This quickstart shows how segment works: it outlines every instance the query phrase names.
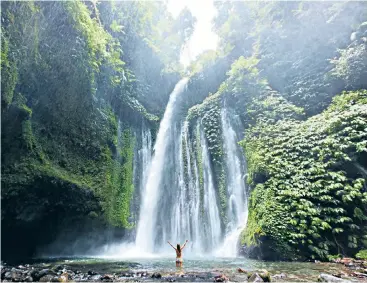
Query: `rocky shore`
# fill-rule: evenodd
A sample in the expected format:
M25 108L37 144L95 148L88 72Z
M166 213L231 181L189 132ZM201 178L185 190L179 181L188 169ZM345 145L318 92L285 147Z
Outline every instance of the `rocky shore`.
M1 264L1 281L4 282L291 282L313 281L326 282L367 282L367 261L346 258L333 260L335 265L341 265L337 272L330 274L325 267L325 272L321 272L317 279L296 277L292 274L281 273L277 274L271 274L265 269L248 271L242 268L239 268L231 273L224 273L219 270L214 270L211 272L185 272L178 270L175 272L152 272L141 270L120 270L122 271L108 269L108 263L102 267L92 266L87 271L86 266L76 266L67 262L64 264L52 264L48 263L30 264L11 266L5 263ZM320 272L325 264L317 261L313 264L320 266Z

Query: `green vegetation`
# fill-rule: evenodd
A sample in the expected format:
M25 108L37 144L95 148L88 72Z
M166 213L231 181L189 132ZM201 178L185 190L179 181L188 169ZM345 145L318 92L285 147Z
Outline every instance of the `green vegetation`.
M162 3L104 2L99 3L79 1L65 2L30 2L9 1L1 3L2 29L1 37L2 45L1 59L2 139L2 218L7 241L22 231L33 228L27 240L6 249L3 254L23 254L32 255L38 245L46 244L60 232L71 227L82 227L92 221L96 230L114 227L122 231L133 227L131 205L134 192L133 162L136 143L135 133L140 132L144 122L154 131L170 92L179 77L179 50L187 40L195 20L187 9L176 21L170 16ZM147 65L143 59L142 54L151 60L149 70L142 71ZM163 41L167 33L171 34L170 42ZM115 17L112 21L110 11Z
M359 251L356 255L356 259L357 258L365 260L367 259L367 250L363 250Z

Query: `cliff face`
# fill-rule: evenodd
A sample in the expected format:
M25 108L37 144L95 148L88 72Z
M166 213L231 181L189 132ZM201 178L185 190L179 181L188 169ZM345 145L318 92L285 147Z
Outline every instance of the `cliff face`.
M130 30L130 36L135 36L135 42L140 44L153 59L155 70L150 74L135 76L133 70L142 67L138 63L124 59L122 51L124 43L120 34L113 35L108 21L95 6L76 1L67 3L55 2L34 3L2 2L2 117L2 244L4 257L10 256L33 255L37 248L50 243L63 233L71 240L77 236L88 235L98 244L107 241L107 237L122 237L135 225L137 208L132 207L132 199L137 197L140 174L138 165L134 171L134 159L142 145L143 126L154 133L159 118L150 112L138 101L140 88L146 86L154 96L159 91L161 99L165 101L179 76L176 72L159 75L165 65L151 47L145 46L134 30ZM155 103L148 103L150 97L145 97L145 104L158 114ZM87 240L80 248L86 250L92 246ZM161 78L155 86L148 82L157 77ZM72 254L72 247L66 247L64 252ZM110 3L104 3L101 10L109 8ZM159 88L162 83L165 87Z

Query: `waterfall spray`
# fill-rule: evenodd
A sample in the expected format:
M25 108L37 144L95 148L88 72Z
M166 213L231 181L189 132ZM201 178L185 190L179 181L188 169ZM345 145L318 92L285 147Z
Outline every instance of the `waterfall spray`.
M143 194L142 203L141 207L136 239L136 246L141 249L147 252L154 252L154 246L155 232L154 227L156 223L157 205L160 195L159 187L161 183L162 176L165 168L164 164L166 151L170 140L166 138L172 127L173 121L173 117L176 107L177 97L184 89L187 83L188 79L184 78L176 85L170 96L168 104L159 128L156 142L154 148L154 154L151 161L147 180Z

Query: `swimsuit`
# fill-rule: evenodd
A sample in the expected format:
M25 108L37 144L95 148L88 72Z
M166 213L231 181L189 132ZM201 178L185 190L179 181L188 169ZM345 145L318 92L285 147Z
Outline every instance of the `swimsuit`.
M183 259L181 258L176 258L176 263L182 263L183 261Z

